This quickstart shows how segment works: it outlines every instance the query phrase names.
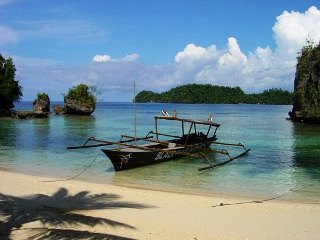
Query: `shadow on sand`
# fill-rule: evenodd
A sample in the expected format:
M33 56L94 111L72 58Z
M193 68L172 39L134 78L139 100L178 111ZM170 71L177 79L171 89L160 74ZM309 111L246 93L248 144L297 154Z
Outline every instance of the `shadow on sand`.
M109 209L127 208L142 209L149 208L150 206L129 202L119 201L120 196L113 194L96 194L90 195L89 191L83 191L71 196L66 188L61 188L51 196L40 194L32 195L24 197L18 197L5 195L0 193L0 239L11 239L11 235L21 231L26 231L27 235L24 239L111 239L129 239L124 237L107 234L81 230L76 228L80 226L94 227L98 225L108 225L114 227L118 227L130 229L135 229L135 227L125 223L119 222L104 218L88 216L80 213L83 211ZM41 223L40 227L32 228L28 228L26 224L37 221Z

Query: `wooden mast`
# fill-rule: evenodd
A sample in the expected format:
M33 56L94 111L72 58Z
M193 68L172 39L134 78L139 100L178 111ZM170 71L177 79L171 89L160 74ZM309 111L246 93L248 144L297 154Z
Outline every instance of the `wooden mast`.
M137 137L136 122L136 103L135 98L136 94L135 85L135 81L133 82L134 94L133 98L134 110L134 138L136 142Z

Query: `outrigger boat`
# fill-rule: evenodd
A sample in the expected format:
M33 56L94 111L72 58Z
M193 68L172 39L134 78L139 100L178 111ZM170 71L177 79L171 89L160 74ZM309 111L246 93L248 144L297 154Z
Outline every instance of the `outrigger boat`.
M166 116L155 116L155 131L150 131L146 136L141 138L125 135L121 135L121 140L114 142L104 140L100 140L93 137L88 138L83 145L75 147L69 147L66 149L72 149L96 147L109 147L101 149L111 161L115 170L118 171L155 164L185 156L203 158L208 162L209 166L199 168L200 171L213 168L230 162L248 153L251 149L246 149L242 143L234 144L217 142L216 132L221 125L210 120L205 121ZM158 132L158 120L180 122L182 131L180 136L163 133ZM213 149L208 147L212 144L216 144L228 146L242 147L244 151L235 157L231 157L228 151L224 149ZM213 165L210 160L204 152L210 152L222 154L228 156L228 160ZM165 137L170 139L164 141L160 141L160 136ZM185 133L185 126L189 124L188 132ZM96 144L88 144L93 142Z

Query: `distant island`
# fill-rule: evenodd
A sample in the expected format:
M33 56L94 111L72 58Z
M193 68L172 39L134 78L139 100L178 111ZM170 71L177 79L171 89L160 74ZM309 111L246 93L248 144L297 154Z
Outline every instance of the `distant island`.
M189 103L193 104L197 103L218 104L238 104L242 103L247 104L258 104L281 105L293 105L293 93L289 92L289 91L276 88L266 90L261 93L246 94L240 87L229 87L206 84L188 84L173 88L168 91L157 93L150 91L143 90L136 95L136 102L145 103L149 102L164 103Z

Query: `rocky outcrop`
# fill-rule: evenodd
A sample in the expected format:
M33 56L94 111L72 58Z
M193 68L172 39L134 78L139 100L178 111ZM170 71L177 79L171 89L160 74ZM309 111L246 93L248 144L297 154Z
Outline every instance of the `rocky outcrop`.
M307 46L302 50L301 54L298 58L298 62L294 84L295 91L293 108L289 115L292 120L295 121L311 123L316 123L320 124L320 43L316 46Z
M65 108L58 105L54 105L53 108L54 113L58 115L62 115L67 113L67 110Z
M22 111L17 111L14 113L16 118L21 119L33 118L34 117L34 113L33 111L29 111L21 110Z
M69 99L65 97L64 100L64 106L62 107L58 105L53 106L53 110L55 114L60 115L66 114L83 115L90 115L94 112L95 108L95 105L88 105L90 106L83 104L78 104L75 100Z
M85 115L89 115L93 113L95 109L95 105L81 104L77 103L75 100L65 97L64 100L64 108L65 108L67 113L70 114Z
M50 114L50 100L48 95L44 93L37 95L37 100L36 98L33 102L33 110L31 111L28 110L12 111L11 116L12 117L20 119L37 118L47 118Z
M48 117L50 114L50 100L48 95L44 93L40 94L38 94L37 99L33 101L33 117L37 117L41 118L44 117Z
M74 87L70 89L69 90L67 94L64 98L64 107L62 107L56 106L54 111L58 114L68 114L85 115L89 115L93 113L95 109L96 103L96 98L87 85L83 84L79 84L79 85Z

